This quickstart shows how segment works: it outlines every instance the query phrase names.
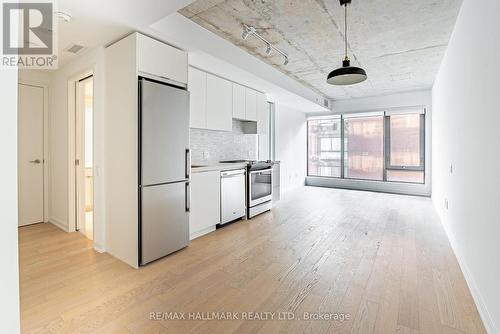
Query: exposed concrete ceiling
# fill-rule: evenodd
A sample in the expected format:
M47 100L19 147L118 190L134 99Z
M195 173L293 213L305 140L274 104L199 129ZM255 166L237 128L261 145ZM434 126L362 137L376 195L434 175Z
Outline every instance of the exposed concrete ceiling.
M456 20L462 0L355 0L349 8L349 50L352 65L361 66L367 71L369 79L361 84L341 87L328 85L325 78L330 71L340 66L343 55L343 34L344 13L337 0L198 0L178 12L184 16L264 61L309 87L333 99L355 98L431 88ZM283 57L275 53L266 56L266 44L254 37L250 37L246 40L242 39L242 23L254 26L260 34L289 55L290 62L287 66L283 65Z

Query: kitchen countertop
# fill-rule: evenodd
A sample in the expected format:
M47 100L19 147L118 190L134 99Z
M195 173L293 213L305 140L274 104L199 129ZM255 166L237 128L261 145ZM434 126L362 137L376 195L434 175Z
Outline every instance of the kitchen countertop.
M202 172L215 171L224 171L238 169L243 169L247 167L247 163L213 163L215 164L203 165L192 165L190 170L194 173Z

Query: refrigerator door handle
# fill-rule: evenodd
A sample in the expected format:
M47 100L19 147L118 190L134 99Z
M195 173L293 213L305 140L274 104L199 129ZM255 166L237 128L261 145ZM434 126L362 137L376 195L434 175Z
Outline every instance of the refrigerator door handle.
M190 149L186 149L185 159L186 169L186 178L188 179L190 178L191 162L191 158Z
M186 182L185 185L185 210L186 212L190 212L190 186L189 182Z

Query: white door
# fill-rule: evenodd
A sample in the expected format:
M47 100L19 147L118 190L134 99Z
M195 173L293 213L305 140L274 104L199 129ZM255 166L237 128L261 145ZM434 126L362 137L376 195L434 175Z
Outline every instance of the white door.
M42 87L20 84L18 86L18 174L19 226L27 225L42 222L44 221L44 158L43 145L44 141L43 124L44 117L43 113L44 105L44 90Z

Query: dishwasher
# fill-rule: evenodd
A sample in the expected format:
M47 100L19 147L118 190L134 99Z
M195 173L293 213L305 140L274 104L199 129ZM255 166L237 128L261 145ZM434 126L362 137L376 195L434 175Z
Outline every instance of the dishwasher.
M221 225L225 224L246 216L246 169L239 169L237 170L225 171L221 172Z

